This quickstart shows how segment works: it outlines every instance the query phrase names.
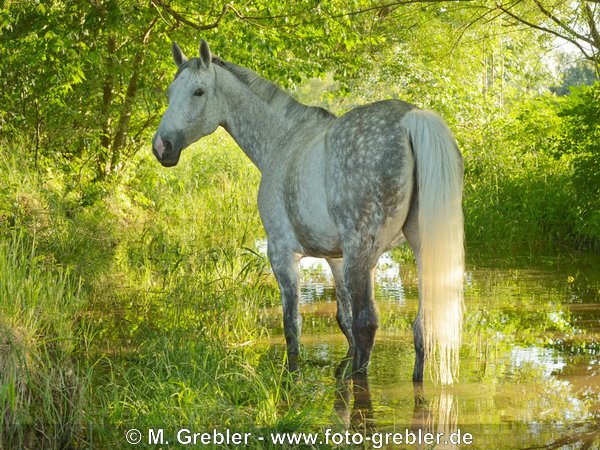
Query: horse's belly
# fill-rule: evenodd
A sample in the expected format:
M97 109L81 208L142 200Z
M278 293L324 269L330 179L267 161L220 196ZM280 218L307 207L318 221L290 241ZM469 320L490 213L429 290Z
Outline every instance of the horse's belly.
M341 243L338 231L329 213L324 187L325 172L324 155L322 151L322 143L311 149L310 154L299 154L290 166L287 175L284 196L289 221L293 231L305 254L309 256L326 257L341 257Z
M308 189L300 194L300 198L293 214L290 215L290 222L297 239L307 256L324 257L337 257L341 256L341 242L339 234L334 223L331 219L327 210L327 206L321 192L317 196L309 197L311 190Z

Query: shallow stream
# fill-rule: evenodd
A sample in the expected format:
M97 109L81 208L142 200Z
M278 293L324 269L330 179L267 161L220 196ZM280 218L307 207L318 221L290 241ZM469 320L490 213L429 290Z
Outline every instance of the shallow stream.
M417 278L414 264L397 264L390 255L383 255L378 268L376 293L381 323L371 361L368 384L338 378L334 409L349 426L381 432L401 432L406 429L417 431L470 432L474 438L471 445L440 445L421 448L556 448L567 449L600 448L600 264L587 258L528 258L467 263L465 290L466 311L459 383L449 388L438 387L427 375L423 388L415 387L411 381L414 356L411 327L417 308ZM303 259L302 312L303 318L303 357L307 364L332 364L343 359L348 345L337 325L333 280L324 260ZM269 328L271 345L283 346L281 307L265 309L263 319ZM406 448L391 445L387 448Z

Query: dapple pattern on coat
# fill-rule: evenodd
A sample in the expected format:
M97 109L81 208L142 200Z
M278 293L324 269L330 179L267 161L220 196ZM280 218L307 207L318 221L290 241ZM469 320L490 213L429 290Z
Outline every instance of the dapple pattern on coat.
M164 166L177 165L183 148L223 126L262 173L258 196L258 209L267 235L269 259L281 292L289 369L296 371L300 347L301 319L299 312L299 261L304 256L325 257L331 267L336 284L337 320L348 341L348 355L355 373L366 374L379 320L374 298L374 272L377 261L382 253L407 240L414 252L419 272L419 309L413 327L416 356L412 380L422 382L425 359L431 359L435 375L444 383L452 383L457 374L463 311L463 274L464 268L462 197L463 175L462 157L448 128L438 116L399 100L382 101L358 107L339 117L321 108L303 105L273 83L242 67L212 55L207 43L202 39L198 57L188 60L176 43L171 48L178 71L169 88L169 103L153 140L153 153Z

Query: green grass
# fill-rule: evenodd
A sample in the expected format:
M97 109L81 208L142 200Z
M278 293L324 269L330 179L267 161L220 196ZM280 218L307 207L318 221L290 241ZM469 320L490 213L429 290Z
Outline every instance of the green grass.
M2 234L4 252L14 256L2 270L6 278L36 274L36 284L1 283L11 292L2 292L4 340L28 342L18 357L13 349L2 356L20 371L33 370L47 383L38 386L33 379L15 395L14 378L3 379L3 403L10 406L1 441L5 448L62 448L66 441L79 448L122 448L125 431L131 428L176 430L184 426L197 430L226 426L242 430L290 430L318 426L328 416L333 391L316 388L324 367L310 369L304 381L296 385L284 370L284 354L264 344L266 330L256 326L261 307L279 302L279 295L265 256L254 251L256 240L264 237L256 209L258 173L248 160L219 134L201 148L186 151L179 168L165 170L148 157L141 158L123 179L106 181L101 187L78 185L66 178L43 177L24 170L12 161L3 160L5 181L0 216L10 230L21 230L17 239L9 231ZM57 431L32 433L25 416L53 424ZM29 300L17 308L11 299L20 291L30 292ZM16 364L16 358L36 359L36 368ZM38 310L52 320L40 331ZM26 394L37 399L39 405L13 397ZM22 320L23 314L36 320L29 326ZM69 376L75 377L77 388L69 386ZM49 348L60 342L60 355Z
M484 160L473 159L466 162L467 168L464 197L465 225L468 246L474 249L481 249L489 256L501 250L502 255L552 253L575 244L575 226L577 218L573 194L569 182L572 171L567 157L555 159L546 155L515 155L504 160L502 155L487 155Z
M81 432L87 398L84 394L91 380L91 371L76 358L88 336L82 329L76 334L78 314L82 301L78 281L69 271L49 266L40 256L31 240L19 233L13 233L6 241L0 242L0 442L1 448L61 448L76 439Z

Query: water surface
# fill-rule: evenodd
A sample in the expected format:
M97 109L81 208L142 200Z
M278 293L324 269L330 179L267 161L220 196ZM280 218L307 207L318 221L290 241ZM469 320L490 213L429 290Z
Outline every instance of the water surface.
M411 327L417 308L417 277L414 265L409 263L401 267L388 255L384 255L378 268L376 293L381 325L376 338L367 386L338 378L338 391L334 406L343 421L350 426L385 432L404 429L472 433L474 443L460 448L600 448L600 265L588 258L548 258L470 263L467 268L465 295L466 312L459 383L449 388L438 387L428 377L422 388L415 388L411 381L414 358ZM303 264L302 302L303 328L302 340L305 364L325 364L333 366L343 359L347 348L345 339L337 327L333 280L325 262L306 258ZM283 346L281 308L266 308L263 319L270 331L270 344ZM430 448L458 448L439 445Z

